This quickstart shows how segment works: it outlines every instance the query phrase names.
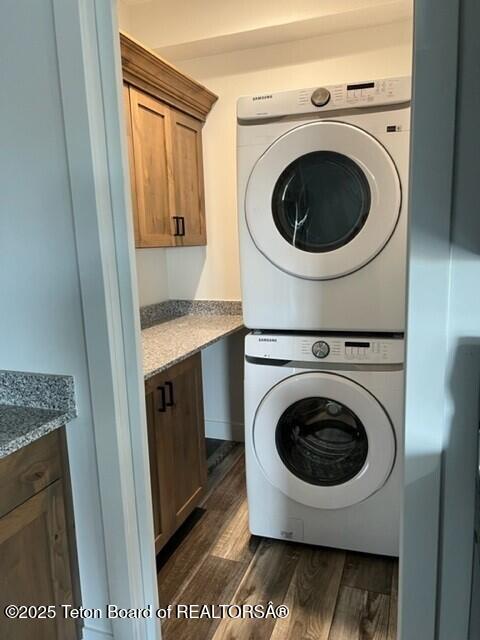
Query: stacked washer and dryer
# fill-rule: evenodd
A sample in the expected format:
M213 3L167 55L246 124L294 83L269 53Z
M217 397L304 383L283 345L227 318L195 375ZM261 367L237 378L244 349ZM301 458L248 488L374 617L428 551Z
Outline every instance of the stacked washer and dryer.
M398 555L403 435L404 346L406 267L407 192L410 114L410 77L401 77L239 98L237 109L238 196L243 310L246 325L251 331L245 341L245 409L247 489L251 533L264 536L387 555Z

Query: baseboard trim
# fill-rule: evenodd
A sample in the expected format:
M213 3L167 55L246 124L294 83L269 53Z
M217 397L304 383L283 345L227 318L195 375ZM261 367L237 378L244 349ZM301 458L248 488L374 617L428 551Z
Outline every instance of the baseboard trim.
M245 439L244 434L244 425L240 423L211 420L205 420L205 437L226 440L231 440L237 442L244 442Z

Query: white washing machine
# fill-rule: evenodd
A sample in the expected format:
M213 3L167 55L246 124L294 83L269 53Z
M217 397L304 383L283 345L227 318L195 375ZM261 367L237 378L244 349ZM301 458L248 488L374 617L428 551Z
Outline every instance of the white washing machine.
M403 441L404 343L402 338L365 337L338 335L323 336L302 334L266 333L257 331L246 336L245 390L246 466L250 531L257 535L331 547L395 556L399 555L399 540Z
M237 137L238 205L243 308L245 323L249 328L282 330L402 332L405 321L407 186L409 162L410 96L410 76L239 98L237 108Z

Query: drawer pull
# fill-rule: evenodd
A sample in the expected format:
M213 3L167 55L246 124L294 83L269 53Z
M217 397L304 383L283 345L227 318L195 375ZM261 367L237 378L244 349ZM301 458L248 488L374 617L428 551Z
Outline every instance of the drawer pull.
M175 229L174 236L181 236L182 234L180 228L179 221L181 220L180 216L172 216L173 221L174 219L175 225Z
M172 216L172 218L175 222L175 229L174 236L181 236L181 237L185 236L185 220L184 216L180 216L174 215L176 216Z
M165 390L164 386L160 386L156 388L160 393L160 401L161 399L160 405L157 410L159 411L157 412L165 412L166 410L166 397Z
M174 398L173 383L169 381L167 381L166 383L165 381L165 385L168 389L169 393L169 398L167 402L166 401L166 406L169 407L174 406L175 402Z

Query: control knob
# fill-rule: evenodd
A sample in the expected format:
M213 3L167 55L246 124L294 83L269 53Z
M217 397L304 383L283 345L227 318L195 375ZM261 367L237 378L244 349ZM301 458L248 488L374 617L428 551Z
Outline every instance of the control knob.
M328 89L321 87L323 88L318 88L312 93L311 97L311 101L315 106L320 107L325 106L330 100L331 95Z
M318 341L313 344L312 348L312 352L315 357L321 359L327 357L330 351L330 348L327 342L323 341Z

